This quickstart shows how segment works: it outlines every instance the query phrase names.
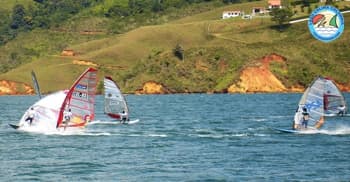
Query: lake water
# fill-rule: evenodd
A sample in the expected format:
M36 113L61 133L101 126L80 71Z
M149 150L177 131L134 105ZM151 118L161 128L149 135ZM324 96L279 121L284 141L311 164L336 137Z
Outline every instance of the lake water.
M4 96L0 97L1 106L0 111L0 181L162 181L287 181L291 180L302 181L350 181L350 117L331 118L328 122L336 125L335 130L320 134L305 135L280 133L270 128L275 127L290 128L293 115L301 94L221 94L215 95L195 94L193 95L145 95L139 96L131 95L127 96L131 114L131 119L140 119L138 123L132 125L108 124L109 118L104 115L102 110L103 98L98 95L96 105L96 117L101 123L88 126L84 133L68 135L50 135L19 132L10 128L7 123L17 123L26 109L38 99L34 96ZM345 94L347 100L350 100L350 94Z

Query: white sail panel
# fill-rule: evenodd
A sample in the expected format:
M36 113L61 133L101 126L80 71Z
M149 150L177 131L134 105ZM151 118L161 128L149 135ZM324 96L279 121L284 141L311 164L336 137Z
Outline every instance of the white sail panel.
M68 91L59 91L52 94L46 96L32 105L22 117L19 123L20 128L25 130L30 128L30 130L39 131L55 131L56 129L57 120L61 106L65 98ZM32 108L33 108L35 113L32 125L29 126L29 123L25 121L27 117L27 112Z
M326 78L325 84L324 103L325 114L328 115L336 115L340 112L340 108L343 107L345 111L347 108L345 99L343 95L337 87L331 80L327 79Z
M109 77L105 77L104 80L104 89L105 94L104 101L105 106L104 109L105 113L109 115L111 117L117 119L121 119L120 113L125 112L125 113L129 113L129 111L127 103L125 98L121 92L117 84Z

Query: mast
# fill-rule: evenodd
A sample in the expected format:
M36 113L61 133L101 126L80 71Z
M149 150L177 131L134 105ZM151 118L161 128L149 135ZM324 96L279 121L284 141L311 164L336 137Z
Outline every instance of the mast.
M42 98L40 88L35 74L33 70L31 72L33 84L37 95L38 95L40 99Z

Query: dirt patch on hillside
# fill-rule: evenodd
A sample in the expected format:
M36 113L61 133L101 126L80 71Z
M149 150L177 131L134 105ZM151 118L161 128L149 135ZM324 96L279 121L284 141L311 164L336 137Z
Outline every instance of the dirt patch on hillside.
M97 67L98 65L90 61L82 60L73 60L73 64L79 65L92 66Z
M1 82L0 80L0 95L23 95L34 94L34 89L27 85L23 83L20 83L6 80L2 80Z
M350 92L350 85L345 85L336 83L336 84L341 91L344 92Z
M172 92L164 86L165 85L153 81L149 81L149 82L144 83L142 88L135 91L135 94L168 94Z
M254 65L247 67L241 71L240 78L239 82L231 85L228 89L228 93L233 93L240 92L238 93L253 92L284 92L288 90L283 84L270 70L270 63L275 62L285 63L286 59L282 56L273 53L260 59L256 61Z

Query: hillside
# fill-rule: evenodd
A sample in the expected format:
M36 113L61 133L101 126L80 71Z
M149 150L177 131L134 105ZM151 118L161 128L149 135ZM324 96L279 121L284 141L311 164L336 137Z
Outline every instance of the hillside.
M161 25L143 26L122 34L115 35L97 34L82 36L78 33L57 32L53 31L48 34L43 33L38 39L44 42L56 38L61 43L48 50L47 47L34 46L36 55L32 60L6 73L0 75L0 80L7 80L31 85L30 71L34 69L44 92L50 92L60 89L68 88L79 74L90 64L98 68L100 79L104 75L111 75L119 84L124 92L131 93L147 93L147 83L162 85L155 93L190 92L277 92L300 91L311 82L316 75L330 76L346 91L350 86L350 77L349 73L350 65L350 47L348 43L350 38L350 30L346 28L342 36L337 40L327 44L319 42L311 36L305 23L294 24L282 32L275 28L269 18L255 18L251 20L243 20L238 18L225 20L220 20L222 10L246 8L260 6L262 2L254 2L218 8ZM172 53L178 44L183 49L184 60L181 60ZM75 51L76 56L61 56L60 53L65 47ZM27 40L27 44L19 46L23 48L28 44L37 42L27 36L31 34L24 34L16 38ZM350 14L345 14L345 27L349 27ZM283 62L273 56L270 61L263 60L272 55L283 58ZM79 35L79 39L71 38ZM27 51L26 48L19 51ZM17 42L13 41L10 45Z

